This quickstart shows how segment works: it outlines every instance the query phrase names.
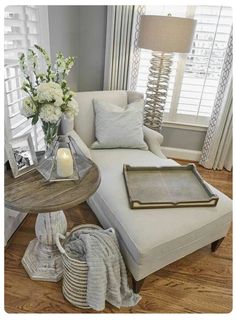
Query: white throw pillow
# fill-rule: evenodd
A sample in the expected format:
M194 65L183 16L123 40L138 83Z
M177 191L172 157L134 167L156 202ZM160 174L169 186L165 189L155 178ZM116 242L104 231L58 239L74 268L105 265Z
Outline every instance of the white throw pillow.
M140 100L132 103L124 107L122 107L103 101L94 99L93 101L95 114L95 135L97 140L91 146L92 149L115 148L132 148L139 149L148 150L147 145L144 140L143 127L143 115L144 101Z

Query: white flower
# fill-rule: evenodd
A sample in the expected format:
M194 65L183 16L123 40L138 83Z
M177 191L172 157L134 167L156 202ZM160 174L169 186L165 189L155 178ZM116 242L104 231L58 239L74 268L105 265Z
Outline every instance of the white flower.
M72 98L68 103L65 113L67 117L72 118L75 116L79 113L79 109L77 101L73 98Z
M19 53L19 64L20 68L23 73L27 72L27 68L25 60L25 54L23 53Z
M44 73L37 73L37 76L42 80L40 81L44 80L45 82L46 78L46 74Z
M55 100L54 104L56 107L60 107L64 102L60 93L59 95L57 91L55 91L54 94L54 100Z
M29 50L28 53L27 57L29 65L33 66L34 64L36 67L38 60L37 55L35 54L33 50Z
M58 61L58 65L56 66L59 73L63 73L66 69L66 66L65 61L61 60L59 61L58 59L57 63Z
M39 117L44 121L47 122L56 123L60 118L62 114L61 109L58 107L56 107L52 104L46 104L44 105L43 105L40 111Z
M30 97L28 97L23 100L23 105L21 109L21 114L26 117L28 117L33 116L36 112L37 110L35 105Z
M40 84L37 89L37 93L38 101L42 103L45 102L52 102L54 99L55 101L55 106L60 106L64 103L62 97L63 99L63 92L59 84L51 81L52 82L42 83Z

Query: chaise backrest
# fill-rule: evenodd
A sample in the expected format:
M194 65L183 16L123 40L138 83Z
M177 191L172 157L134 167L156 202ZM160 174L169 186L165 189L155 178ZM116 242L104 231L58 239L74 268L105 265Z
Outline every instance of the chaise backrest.
M93 99L98 99L106 101L115 104L119 106L124 106L135 101L143 98L143 94L137 92L131 91L118 90L116 91L97 91L81 92L77 92L74 97L77 101L79 105L79 114L75 117L74 124L74 129L86 144L89 147L95 140L94 118Z

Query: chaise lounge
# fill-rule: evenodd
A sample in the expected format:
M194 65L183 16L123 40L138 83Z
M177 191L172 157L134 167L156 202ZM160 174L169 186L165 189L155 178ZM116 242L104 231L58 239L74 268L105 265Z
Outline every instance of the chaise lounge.
M138 292L145 277L171 263L211 243L212 251L216 250L222 240L226 235L231 224L232 202L227 196L210 185L211 190L220 197L216 207L197 207L161 209L130 209L123 176L123 164L128 164L136 166L177 166L176 162L165 157L162 153L160 147L163 139L162 135L144 126L144 138L148 146L148 151L136 149L101 149L91 150L90 147L95 139L93 99L101 99L119 106L123 106L143 97L141 93L122 91L102 91L100 92L80 92L75 95L80 107L80 112L74 122L66 120L62 124L63 133L69 133L76 139L84 153L98 165L101 173L101 183L96 193L87 202L104 228L113 227L117 232L121 250L127 266L133 277L134 290Z

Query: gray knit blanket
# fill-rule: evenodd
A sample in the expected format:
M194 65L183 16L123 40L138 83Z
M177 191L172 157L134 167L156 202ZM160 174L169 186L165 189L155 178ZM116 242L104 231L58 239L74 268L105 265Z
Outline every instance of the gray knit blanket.
M118 308L122 306L128 307L136 305L141 298L140 295L134 293L132 289L129 288L127 278L127 272L119 247L115 232L113 228L110 228L106 230L95 230L87 229L79 230L73 233L71 239L65 247L66 252L70 257L81 260L86 261L88 268L87 297L87 304L92 308L98 311L102 311L105 307L105 300Z

